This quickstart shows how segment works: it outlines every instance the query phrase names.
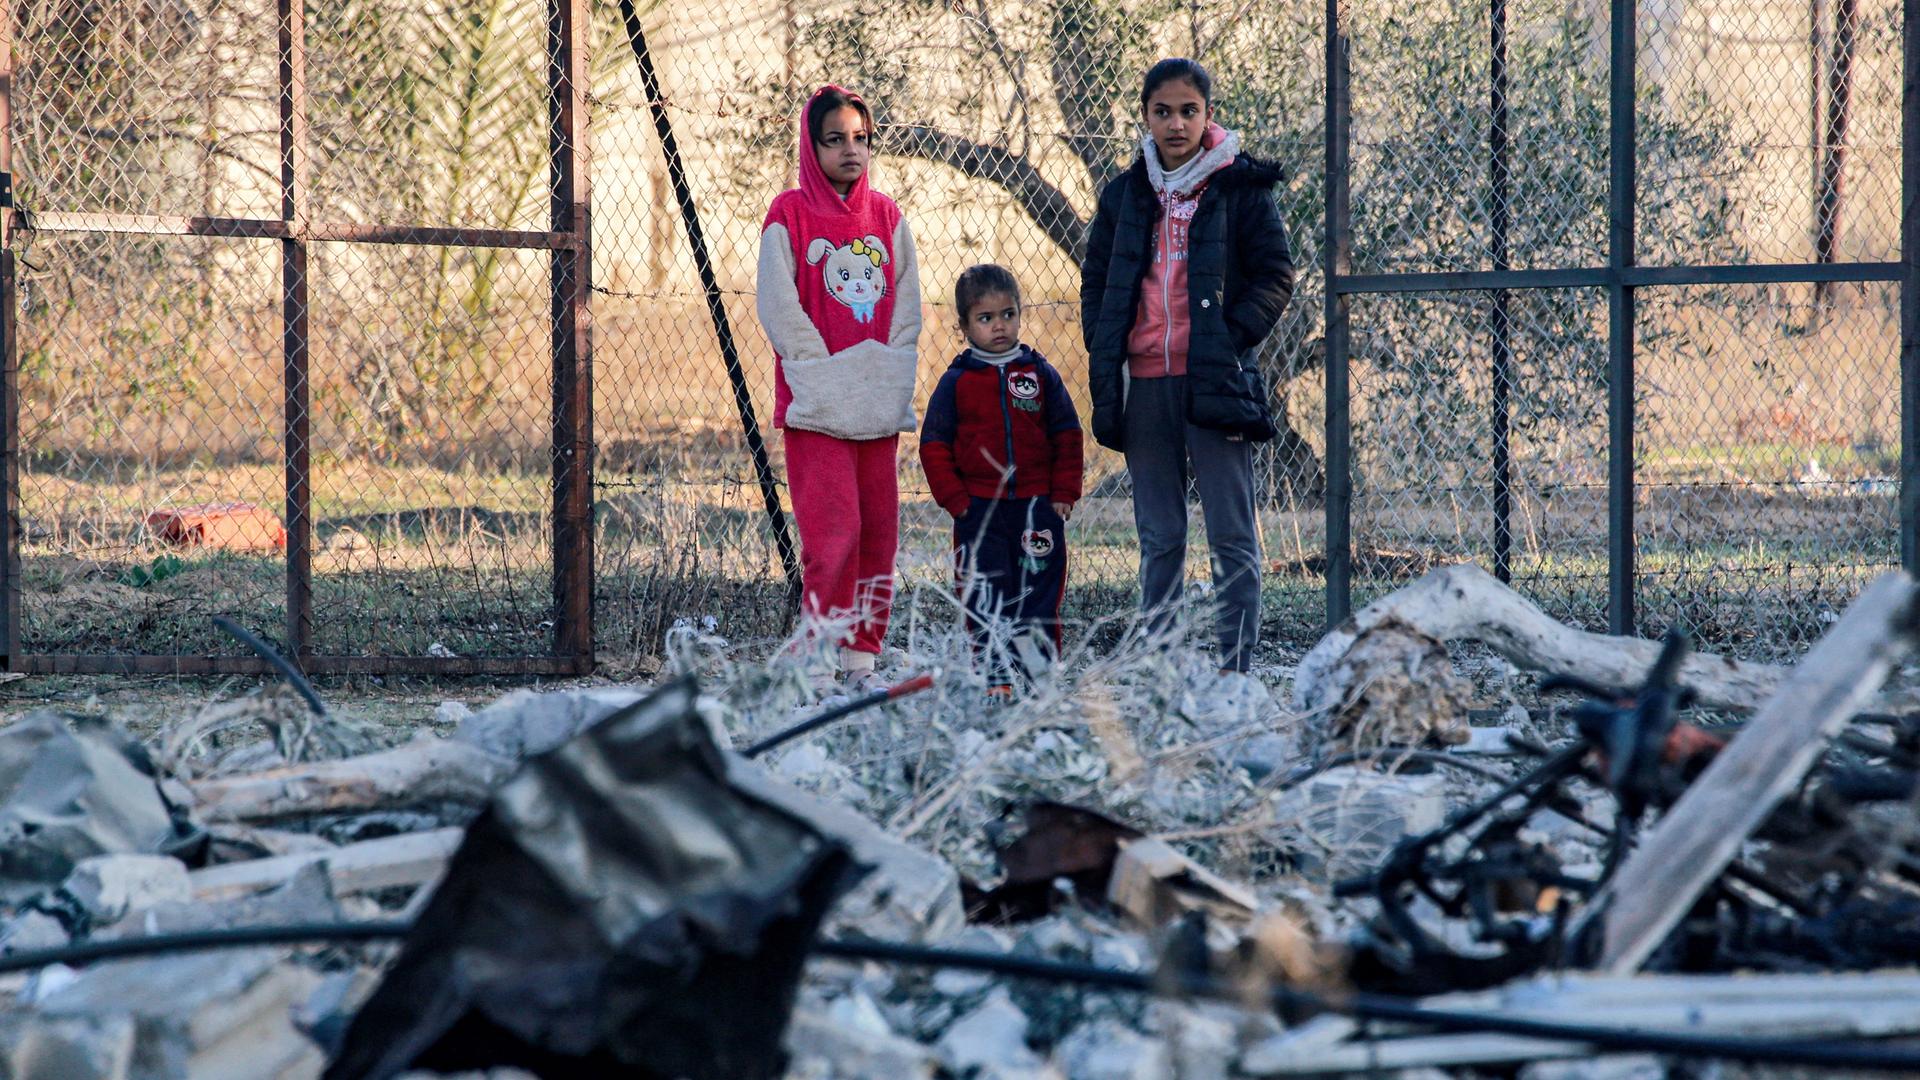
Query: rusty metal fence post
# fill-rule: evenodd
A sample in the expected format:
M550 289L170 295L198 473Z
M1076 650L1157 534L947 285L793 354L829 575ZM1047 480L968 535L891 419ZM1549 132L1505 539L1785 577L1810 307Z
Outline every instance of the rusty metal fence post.
M1325 279L1326 481L1326 611L1328 627L1338 626L1350 613L1352 556L1351 537L1352 475L1349 367L1350 301L1342 281L1351 272L1350 149L1350 42L1346 34L1343 0L1326 0L1326 67L1327 89L1325 109L1326 212L1323 254Z
M588 36L592 30L587 0L548 0L550 145L552 157L551 229L572 241L552 252L553 467L554 649L557 656L577 661L582 671L591 669L594 642L592 463L593 452L590 197L588 138Z
M1624 274L1637 258L1635 221L1637 144L1635 132L1637 0L1612 0L1610 22L1610 172L1608 210L1608 348L1609 436L1608 469L1609 526L1608 531L1609 631L1620 636L1634 632L1634 519L1635 481L1634 457L1635 399L1634 350L1636 334L1634 289Z
M17 283L13 237L14 199L12 131L14 5L11 0L0 0L0 647L6 667L11 670L20 653L20 563L19 416L17 329Z
M305 0L278 0L278 14L281 217L287 224L288 235L281 240L282 342L284 369L284 430L287 603L286 648L296 666L312 652L312 547L309 350L311 338L307 230L308 153L307 134Z
M1920 0L1904 0L1902 34L1902 100L1900 324L1900 493L1899 516L1901 562L1909 573L1920 574Z
M1514 350L1510 290L1500 289L1492 291L1492 373L1491 377L1493 568L1496 579L1504 583L1511 581L1512 510L1511 407ZM1508 10L1506 0L1490 0L1489 125L1489 205L1490 259L1495 273L1512 270L1511 249L1512 176L1509 134Z

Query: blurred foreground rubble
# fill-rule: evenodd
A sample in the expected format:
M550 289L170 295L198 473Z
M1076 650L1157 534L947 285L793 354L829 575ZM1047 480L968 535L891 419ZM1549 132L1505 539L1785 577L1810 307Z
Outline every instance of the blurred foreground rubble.
M512 693L480 711L442 710L454 734L380 746L364 729L276 689L209 706L145 747L107 723L42 710L0 730L0 957L171 934L410 919L404 940L257 946L31 966L0 977L0 1079L442 1076L1140 1079L1481 1070L1531 1078L1664 1075L1664 1059L1584 1039L1519 1033L1515 1019L1740 1040L1866 1040L1920 1034L1920 977L1901 971L1920 950L1920 702L1895 674L1913 653L1916 587L1897 574L1873 585L1802 663L1789 670L1691 655L1684 644L1603 639L1558 625L1472 567L1446 567L1359 613L1291 667L1220 677L1197 651L1133 636L1072 655L1010 707L986 708L960 635L914 628L890 672L938 672L927 692L863 710L752 758L739 752L825 708L795 653L756 663L707 636L659 686ZM1158 994L883 957L895 945L1141 976ZM1342 1011L1417 998L1456 1022L1355 1020Z

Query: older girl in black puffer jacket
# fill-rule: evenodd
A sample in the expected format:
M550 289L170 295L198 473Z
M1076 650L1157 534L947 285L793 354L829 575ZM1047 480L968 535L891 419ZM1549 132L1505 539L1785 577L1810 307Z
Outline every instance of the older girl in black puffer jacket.
M1095 440L1126 455L1141 546L1142 610L1163 627L1182 591L1186 537L1186 489L1191 478L1202 500L1218 607L1217 631L1222 671L1245 672L1260 629L1260 559L1253 476L1253 446L1277 433L1255 352L1274 326L1292 291L1294 268L1273 191L1280 171L1239 151L1239 136L1214 122L1210 76L1192 60L1174 58L1156 63L1145 76L1140 105L1147 131L1132 167L1105 187L1089 233L1081 293L1083 331L1089 356Z

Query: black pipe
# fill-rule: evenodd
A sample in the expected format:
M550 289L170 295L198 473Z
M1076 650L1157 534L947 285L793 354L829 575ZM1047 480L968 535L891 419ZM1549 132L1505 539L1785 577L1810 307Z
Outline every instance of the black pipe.
M735 342L684 165L671 124L657 74L633 0L619 0L629 44L638 63L648 105L667 165L670 182L686 231L735 400L745 439L751 453L769 524L789 587L788 615L797 610L801 586L799 564Z
M1591 1044L1595 1048L1776 1064L1911 1071L1920 1069L1920 1051L1896 1047L1811 1040L1761 1040L1563 1023L1511 1015L1430 1009L1400 998L1366 993L1325 997L1278 986L1268 992L1271 1007L1293 1013L1335 1012L1361 1019L1416 1025L1458 1033L1489 1032ZM816 942L814 955L841 959L979 972L1122 992L1190 997L1246 1004L1246 987L1204 972L1126 970L1012 954L938 948L901 942L842 939ZM413 927L408 921L390 921L226 928L81 943L0 957L0 973L82 962L198 949L277 944L391 940L405 937Z
M268 663L302 695L316 716L326 717L327 708L303 674L283 656L258 637L226 615L213 616L213 624L247 646Z
M744 757L755 758L777 747L852 714L927 689L933 685L933 676L920 675L888 688L868 694L824 711L817 715L759 741L742 751Z

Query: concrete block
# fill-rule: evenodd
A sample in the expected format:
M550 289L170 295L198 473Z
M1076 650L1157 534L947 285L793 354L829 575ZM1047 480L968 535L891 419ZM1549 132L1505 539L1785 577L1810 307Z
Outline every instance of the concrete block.
M183 903L191 900L193 895L187 869L181 861L168 856L129 854L113 854L89 857L80 861L61 887L90 917L95 925L106 925L117 921L130 912L165 903Z

